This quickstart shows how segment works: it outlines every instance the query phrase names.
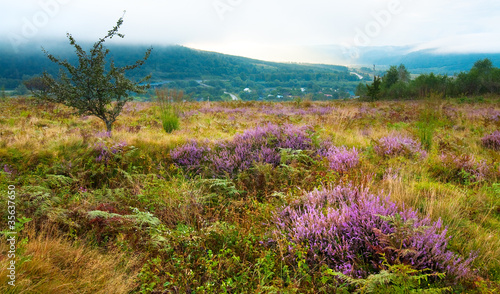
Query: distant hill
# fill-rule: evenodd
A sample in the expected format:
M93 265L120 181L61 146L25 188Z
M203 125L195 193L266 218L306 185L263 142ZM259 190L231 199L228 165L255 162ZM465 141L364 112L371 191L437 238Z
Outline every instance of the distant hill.
M358 80L350 75L347 67L332 65L277 63L192 49L180 46L160 46L153 48L151 56L144 66L132 72L132 77L142 77L148 74L152 73L152 81L174 80L229 79L239 77L243 80L248 79L261 82L278 80L284 82L288 80L313 80L318 77L314 74L321 73L330 79L352 81ZM8 88L15 88L22 80L46 71L52 74L57 74L58 66L48 60L40 48L29 47L18 53L14 53L6 44L0 47L0 84ZM145 50L149 47L141 46L126 46L107 46L111 51L110 55L117 65L130 64L143 57ZM48 52L61 58L76 62L71 45L61 44L50 48L46 48Z

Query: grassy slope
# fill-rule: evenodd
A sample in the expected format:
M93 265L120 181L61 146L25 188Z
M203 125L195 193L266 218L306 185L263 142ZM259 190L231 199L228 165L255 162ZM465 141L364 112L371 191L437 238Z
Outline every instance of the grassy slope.
M332 284L321 280L322 272L318 269L305 269L283 261L283 248L264 246L263 242L273 237L272 215L278 209L317 187L348 182L369 187L372 192L383 191L399 204L415 208L421 215L443 220L449 228L452 249L464 255L477 250L479 255L474 264L480 277L475 284L467 283L454 286L456 291L495 291L500 281L500 188L497 184L500 152L483 148L479 139L500 127L498 122L488 119L493 111L500 111L499 99L494 97L482 104L457 104L453 101L415 102L334 102L290 104L242 103L182 104L181 129L171 134L162 131L155 105L147 103L130 103L115 124L113 138L99 138L98 131L105 129L99 119L73 116L67 108L49 104L38 105L30 99L10 99L0 102L0 166L10 172L0 172L0 185L2 192L9 183L17 186L18 216L33 218L21 234L26 240L19 250L24 259L19 263L18 286L14 290L6 285L6 243L0 243L0 293L117 293L162 291L208 293L230 292L267 293L283 289L286 293L331 291ZM231 139L235 134L268 122L312 125L322 140L331 140L335 145L359 148L363 151L359 168L341 175L325 170L321 164L305 165L293 162L289 169L260 166L233 179L204 179L188 176L171 162L168 151L189 140L208 141ZM425 108L432 110L437 118L429 156L424 161L414 161L404 157L382 158L373 152L374 141L394 132L418 138L417 124ZM484 181L471 183L470 176L451 174L439 168L441 152L473 155L497 170ZM112 145L126 141L126 146L107 162L96 162L96 145ZM314 114L311 110L332 106L328 114ZM385 176L390 168L398 174L394 177ZM6 210L1 209L0 214L5 224ZM2 196L0 207L6 207L6 199ZM275 110L273 114L262 113L267 109Z

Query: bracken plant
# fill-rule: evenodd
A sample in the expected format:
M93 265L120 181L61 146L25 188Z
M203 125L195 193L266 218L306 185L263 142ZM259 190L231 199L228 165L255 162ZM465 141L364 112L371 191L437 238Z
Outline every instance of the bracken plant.
M479 182L487 180L490 170L487 163L483 160L480 161L476 160L475 156L471 154L465 154L457 155L450 153L444 153L440 155L441 164L445 171L442 176L449 180L453 180L464 183L470 182L471 183L475 182Z
M338 186L331 189L310 192L302 199L296 203L285 207L276 214L277 235L286 238L284 244L291 244L285 250L293 261L296 248L304 248L307 252L307 262L310 268L319 268L325 265L335 271L354 278L365 278L369 275L379 273L385 259L391 264L406 264L417 270L425 270L430 273L445 273L448 280L453 281L457 279L472 277L473 273L470 266L475 257L463 258L448 249L447 229L442 227L442 221L432 222L428 218L420 219L415 211L408 209L399 209L396 204L381 196L371 194L366 190L350 187Z

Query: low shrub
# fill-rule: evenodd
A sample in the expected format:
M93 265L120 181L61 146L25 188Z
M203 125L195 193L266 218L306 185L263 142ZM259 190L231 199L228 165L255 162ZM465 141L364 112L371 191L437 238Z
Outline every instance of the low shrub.
M157 101L160 111L160 121L161 119L163 129L168 133L172 132L179 129L180 122L178 109L176 105L183 100L184 92L173 89L156 89L156 97Z
M179 117L171 107L167 107L169 108L162 109L162 111L160 115L160 121L161 119L163 129L168 133L172 133L174 130L178 130L180 127L180 121Z

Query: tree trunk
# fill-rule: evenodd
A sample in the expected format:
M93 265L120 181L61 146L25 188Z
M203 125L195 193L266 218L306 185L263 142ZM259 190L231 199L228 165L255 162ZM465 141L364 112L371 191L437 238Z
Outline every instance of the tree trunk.
M110 138L111 136L111 134L113 121L106 120L104 121L106 125L107 132L109 135Z

